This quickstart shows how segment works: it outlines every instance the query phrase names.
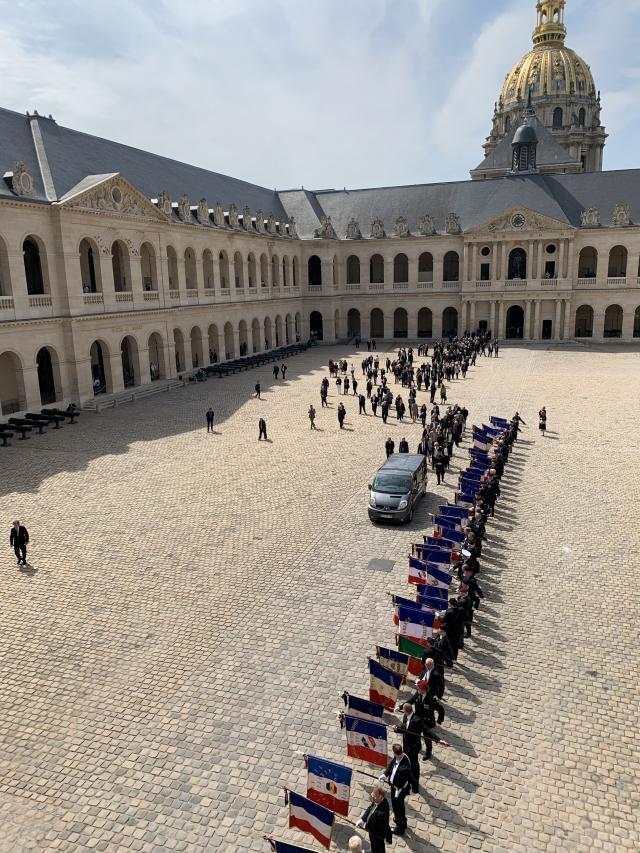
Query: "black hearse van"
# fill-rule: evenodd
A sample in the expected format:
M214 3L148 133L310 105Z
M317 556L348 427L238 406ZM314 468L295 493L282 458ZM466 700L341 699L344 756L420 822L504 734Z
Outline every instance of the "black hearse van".
M391 455L378 471L369 487L370 492L368 513L371 521L396 521L401 523L412 520L415 507L422 496L427 492L427 464L425 455L400 453Z

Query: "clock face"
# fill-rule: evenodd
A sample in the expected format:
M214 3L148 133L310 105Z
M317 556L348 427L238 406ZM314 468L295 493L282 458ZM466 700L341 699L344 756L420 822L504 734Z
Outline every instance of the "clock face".
M519 229L523 228L526 224L526 220L525 216L521 213L517 213L512 216L511 221L512 227Z

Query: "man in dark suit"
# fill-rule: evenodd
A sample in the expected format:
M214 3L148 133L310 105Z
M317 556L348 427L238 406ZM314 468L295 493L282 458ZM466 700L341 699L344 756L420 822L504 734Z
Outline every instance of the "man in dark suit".
M402 726L394 726L394 731L403 735L403 749L410 761L413 779L412 780L412 793L419 793L419 786L420 768L419 759L423 726L422 720L415 712L413 705L406 703L403 706L403 715Z
M391 840L391 831L389 823L389 804L382 785L375 785L371 795L371 804L364 813L357 826L365 829L368 833L371 846L371 853L386 853L386 842Z
M10 534L10 544L14 549L17 559L17 565L21 564L26 565L26 546L29 541L29 535L27 529L17 519L13 524Z
M384 774L379 779L391 785L391 802L396 826L393 834L401 836L406 832L407 824L405 806L405 799L409 795L413 781L413 775L410 760L399 743L392 746L393 756Z
M263 438L267 441L267 431L266 422L263 418L259 418L259 441Z

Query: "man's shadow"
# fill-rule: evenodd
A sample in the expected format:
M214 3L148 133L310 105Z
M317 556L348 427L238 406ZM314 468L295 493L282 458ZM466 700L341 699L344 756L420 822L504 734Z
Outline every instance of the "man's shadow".
M26 563L26 565L22 565L18 567L18 569L22 575L29 577L33 577L38 571L38 569L30 563Z

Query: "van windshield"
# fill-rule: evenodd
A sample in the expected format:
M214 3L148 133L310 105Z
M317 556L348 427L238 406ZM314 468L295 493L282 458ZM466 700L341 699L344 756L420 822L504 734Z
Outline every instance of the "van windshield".
M411 491L412 482L412 478L405 473L390 471L382 471L377 474L372 485L373 491L381 493L394 494L405 494Z

